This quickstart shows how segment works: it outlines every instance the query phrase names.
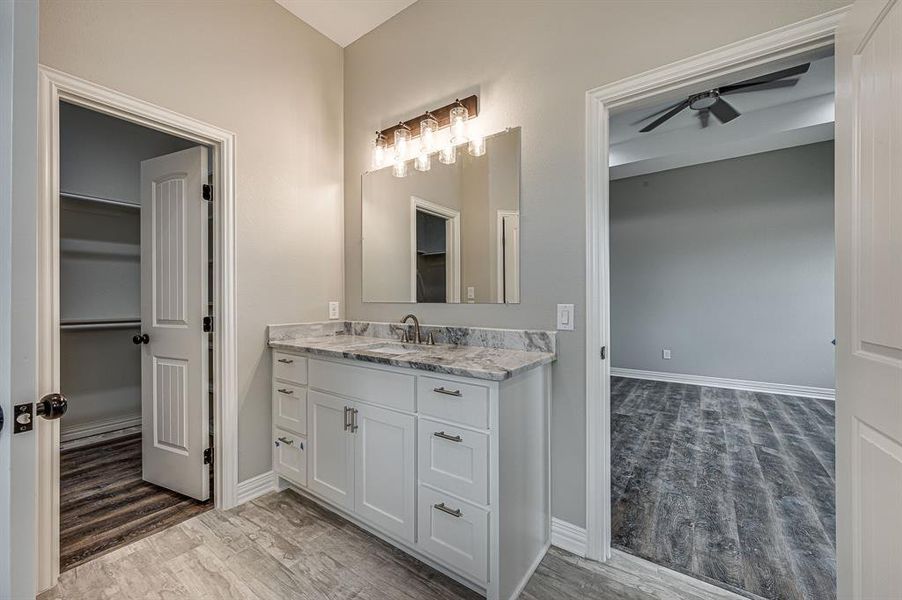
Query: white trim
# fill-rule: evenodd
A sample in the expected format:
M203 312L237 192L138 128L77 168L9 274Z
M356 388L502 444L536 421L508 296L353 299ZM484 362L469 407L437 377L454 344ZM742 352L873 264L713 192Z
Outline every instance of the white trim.
M121 430L141 425L143 417L139 414L136 416L112 418L89 422L61 429L60 436L61 443L64 443L79 439L107 433ZM105 439L115 439L115 436L109 436Z
M514 210L498 209L496 212L496 238L495 242L496 262L496 299L497 303L508 303L505 292L505 280L506 272L504 266L504 261L505 245L501 242L504 238L504 221L505 217L517 217L519 226L519 222L520 210ZM517 301L512 303L519 303L519 289L517 292Z
M235 134L214 126L45 66L39 66L39 214L38 249L39 253L38 336L39 396L59 389L59 258L58 254L59 200L59 104L62 100L130 122L212 147L214 170L214 262L213 289L215 329L213 366L215 458L214 496L216 508L225 509L235 506L238 478L237 273L235 174ZM59 574L58 536L59 528L59 423L46 421L38 427L38 591L54 586Z
M845 7L821 15L588 91L586 95L586 456L587 557L606 561L610 556L610 419L609 360L599 360L600 347L609 345L610 317L608 230L609 155L608 116L610 109L634 103L652 103L662 95L674 93L721 79L727 82L729 75L832 45L837 27L849 7Z
M277 491L277 479L274 472L271 470L243 481L238 484L237 491L237 505L240 505L273 491Z
M830 400L835 400L835 389L827 388L737 379L724 378L687 374L650 371L612 367L609 375L638 379L731 389Z
M418 211L434 215L446 219L446 303L460 303L461 257L461 215L460 211L411 195L410 212L411 281L411 302L417 303L417 224L416 215Z
M535 558L521 580L513 590L509 597L509 600L517 600L523 591L547 553L551 545L552 545L550 539L542 547L540 551Z
M587 533L585 528L579 527L570 523L553 517L551 521L551 545L555 546L578 556L585 557L587 550Z

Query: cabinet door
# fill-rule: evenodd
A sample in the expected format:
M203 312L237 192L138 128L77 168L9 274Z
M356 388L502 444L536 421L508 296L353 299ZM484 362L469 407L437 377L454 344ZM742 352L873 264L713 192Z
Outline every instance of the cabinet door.
M310 490L344 508L354 510L354 501L353 438L346 426L346 408L350 408L351 403L337 397L310 390L307 397L308 463L307 483Z
M415 417L367 405L357 404L353 418L355 426L355 512L362 518L403 540L414 542L415 494Z

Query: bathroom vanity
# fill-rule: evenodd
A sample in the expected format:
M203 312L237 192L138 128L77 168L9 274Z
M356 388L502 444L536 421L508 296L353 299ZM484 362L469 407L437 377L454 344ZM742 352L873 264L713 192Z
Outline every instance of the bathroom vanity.
M493 600L516 597L544 555L550 540L549 432L551 363L555 358L555 333L425 326L436 345L400 343L403 325L335 321L324 323L270 326L269 344L272 349L273 465L281 484L295 489Z

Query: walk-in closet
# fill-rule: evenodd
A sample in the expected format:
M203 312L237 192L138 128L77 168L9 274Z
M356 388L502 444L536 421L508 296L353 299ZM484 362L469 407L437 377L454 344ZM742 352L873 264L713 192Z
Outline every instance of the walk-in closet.
M173 332L184 330L193 346L200 344L212 355L211 335L203 333L200 313L209 314L210 231L208 202L202 200L200 187L186 191L183 179L149 180L146 171L156 162L186 154L206 162L198 173L208 178L208 152L198 144L71 104L60 103L60 195L59 212L60 386L69 403L60 431L60 567L63 571L212 507L212 485L190 497L175 490L152 472L157 468L177 472L182 466L157 458L155 465L147 462L148 445L179 458L188 444L185 433L203 412L205 436L211 436L212 392L207 358L190 365L204 380L204 394L189 389L185 360L165 348L171 358L159 358L149 347L150 308L156 325L167 325ZM191 272L202 253L204 269L197 278ZM198 304L198 293L203 293L203 307L182 310L187 302ZM192 279L204 280L196 287L171 284ZM203 217L184 217L205 210ZM152 204L153 214L142 215ZM185 247L195 249L190 258Z

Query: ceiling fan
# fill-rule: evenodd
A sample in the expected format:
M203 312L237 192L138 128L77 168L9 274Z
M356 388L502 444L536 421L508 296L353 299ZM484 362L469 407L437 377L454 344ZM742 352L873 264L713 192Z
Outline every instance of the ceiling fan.
M798 79L787 79L787 78L806 73L810 67L810 62L799 66L789 68L758 77L695 94L677 103L645 117L633 125L636 125L658 115L665 114L641 129L641 133L650 132L688 107L697 112L703 127L707 127L711 113L722 123L727 123L740 116L739 112L721 96L731 94L792 87L798 83Z

